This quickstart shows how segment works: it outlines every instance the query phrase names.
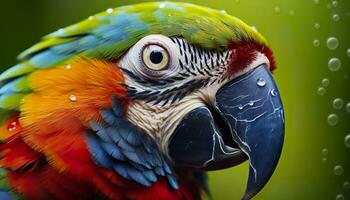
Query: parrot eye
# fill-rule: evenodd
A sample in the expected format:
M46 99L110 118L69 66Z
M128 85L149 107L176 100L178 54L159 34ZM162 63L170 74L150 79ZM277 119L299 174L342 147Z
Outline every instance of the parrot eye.
M169 64L169 55L166 49L159 45L155 44L151 44L149 45L144 47L144 48L142 52L142 59L144 64L148 69L156 71L162 70L166 68Z
M176 74L179 60L178 56L179 54L178 48L175 44L169 37L161 35L148 35L141 39L133 46L129 50L119 61L119 65L126 70L138 76L149 79L149 78L156 79L163 79L174 76Z

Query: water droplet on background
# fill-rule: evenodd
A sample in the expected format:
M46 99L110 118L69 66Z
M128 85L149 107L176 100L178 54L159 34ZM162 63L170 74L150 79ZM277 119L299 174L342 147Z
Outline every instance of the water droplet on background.
M321 96L322 96L326 93L326 89L323 87L319 87L317 90L317 94Z
M328 63L328 66L329 70L334 72L339 70L341 67L341 60L337 58L331 58Z
M330 114L327 118L328 123L330 126L334 126L337 125L338 121L339 120L337 115L335 114Z
M346 147L350 148L350 134L346 135L348 136L345 136L344 142Z
M280 6L279 8L278 6L274 8L274 11L277 13L281 12L280 11Z
M322 80L322 85L326 87L329 86L330 82L329 79L325 78L323 79Z
M337 98L333 100L333 108L339 110L343 107L343 103L344 104L342 99L341 98Z
M295 15L295 11L294 10L290 10L289 13L290 16L294 16Z
M322 163L325 163L323 164L327 163L328 159L324 157L321 159Z
M254 104L253 100L252 102L251 100L248 105L251 106L255 105Z
M257 81L257 85L261 87L265 86L266 84L266 82L263 78L259 78Z
M314 26L315 29L319 29L320 28L320 24L319 23L315 23Z
M93 16L89 16L88 19L89 20L93 20L95 18Z
M322 151L322 155L327 156L329 152L327 148L323 148Z
M314 2L315 4L319 4L319 0L314 0Z
M319 47L320 45L320 41L316 39L313 41L313 45L316 47Z
M226 14L226 11L224 10L219 11L224 14Z
M344 190L345 189L347 190L350 189L350 182L346 181L343 183Z
M337 49L339 45L339 42L337 38L335 37L329 37L326 42L328 49L333 50Z
M348 104L347 102L346 109L349 114L350 112L350 101Z
M342 166L340 165L336 165L333 170L335 175L339 176L342 175L344 170Z
M337 7L338 6L338 2L336 1L332 1L332 5L333 7Z
M76 102L77 100L77 96L75 95L70 95L69 98L72 102Z
M71 65L69 64L67 64L65 65L67 69L71 69Z
M348 49L347 50L347 56L350 57L350 48Z
M237 107L239 108L237 109L242 110L243 108L243 106L241 105Z
M334 199L339 200L345 200L345 198L343 194L339 194L335 196L337 197Z
M340 16L338 14L334 14L332 17L333 21L337 22L338 21L340 20Z

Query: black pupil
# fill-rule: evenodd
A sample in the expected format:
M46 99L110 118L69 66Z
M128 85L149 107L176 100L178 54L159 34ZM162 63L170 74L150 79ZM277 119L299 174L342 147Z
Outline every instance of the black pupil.
M163 59L163 55L161 51L155 50L153 50L150 55L150 61L155 64L157 64L161 63Z

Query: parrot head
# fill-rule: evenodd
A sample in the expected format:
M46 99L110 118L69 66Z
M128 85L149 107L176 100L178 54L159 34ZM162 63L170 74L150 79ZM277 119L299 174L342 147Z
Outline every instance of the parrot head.
M178 36L166 36L157 34L144 37L139 41L117 62L125 74L125 83L128 89L127 96L131 99L126 113L127 119L154 139L164 154L168 156L174 166L199 170L215 170L231 167L250 159L250 171L245 199L249 199L264 186L272 174L277 164L282 146L284 129L283 110L277 87L270 73L271 65L270 61L262 47L244 43L237 46L229 43L226 49L206 49L200 46L193 44Z
M0 104L4 110L12 110L19 114L19 122L23 128L23 139L30 147L42 153L54 163L56 158L68 155L66 148L63 155L57 146L62 144L46 138L39 133L51 130L71 130L77 139L81 135L95 164L112 171L125 178L149 187L157 181L157 176L166 176L172 188L178 189L176 169L198 172L223 169L235 166L249 160L249 175L246 190L243 199L250 199L262 189L271 177L280 157L284 138L284 118L282 102L275 82L271 74L275 67L275 63L272 53L263 37L251 27L224 12L185 3L158 2L160 3L147 3L111 9L44 37L43 41L22 53L19 57L21 63L6 71L0 76L0 80L5 83L1 90ZM61 159L54 166L70 168L65 159ZM66 140L74 141L72 134L67 133ZM7 104L10 98L19 102ZM47 121L44 128L41 121ZM85 133L77 136L80 131Z

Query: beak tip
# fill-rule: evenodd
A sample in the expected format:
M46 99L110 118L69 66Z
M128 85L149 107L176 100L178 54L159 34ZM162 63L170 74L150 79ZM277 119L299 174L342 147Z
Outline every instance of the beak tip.
M246 192L242 198L241 200L250 200L251 199L255 196L257 192L255 193L248 193Z
M247 193L245 193L241 200L250 200L252 198L250 197L249 197Z

